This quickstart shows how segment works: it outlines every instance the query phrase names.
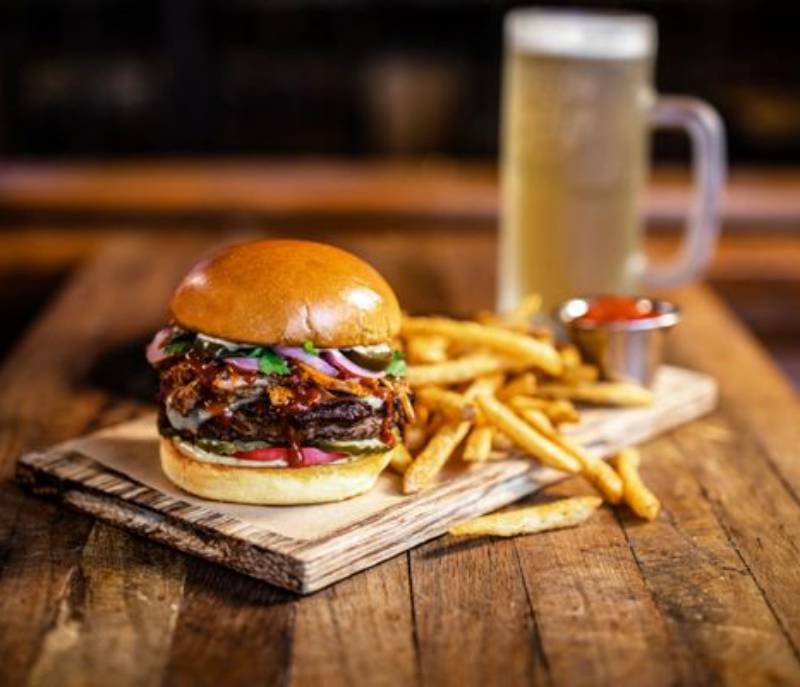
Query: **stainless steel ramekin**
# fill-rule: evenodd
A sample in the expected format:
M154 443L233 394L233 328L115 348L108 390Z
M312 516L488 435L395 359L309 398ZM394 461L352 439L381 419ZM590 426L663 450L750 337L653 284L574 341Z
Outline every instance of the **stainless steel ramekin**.
M635 382L649 387L652 383L657 370L662 361L665 333L679 322L680 310L673 304L667 301L636 297L636 301L646 301L654 314L646 318L604 323L596 323L580 319L588 310L594 298L574 298L566 301L557 308L555 314L557 319L571 339L579 348L585 360L598 365L602 378L613 381Z

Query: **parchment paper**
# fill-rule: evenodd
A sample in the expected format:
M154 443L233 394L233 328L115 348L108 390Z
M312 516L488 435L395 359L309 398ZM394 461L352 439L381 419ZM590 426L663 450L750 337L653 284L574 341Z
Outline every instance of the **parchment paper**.
M59 447L78 452L144 485L188 503L202 506L239 519L253 526L297 539L317 538L362 519L409 497L400 492L400 478L388 467L379 477L375 487L370 492L342 502L318 505L273 507L240 505L211 501L192 496L172 484L163 474L160 467L155 414L103 430L89 436L69 441Z

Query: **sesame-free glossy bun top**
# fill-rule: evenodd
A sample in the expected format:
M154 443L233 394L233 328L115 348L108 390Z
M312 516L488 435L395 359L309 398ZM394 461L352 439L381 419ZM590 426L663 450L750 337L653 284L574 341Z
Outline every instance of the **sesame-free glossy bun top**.
M343 347L388 342L399 331L401 314L394 292L377 271L364 261L345 251L325 244L294 240L263 240L234 245L215 252L196 263L178 286L170 304L170 313L175 322L184 328L235 342L297 346L309 341L320 347Z

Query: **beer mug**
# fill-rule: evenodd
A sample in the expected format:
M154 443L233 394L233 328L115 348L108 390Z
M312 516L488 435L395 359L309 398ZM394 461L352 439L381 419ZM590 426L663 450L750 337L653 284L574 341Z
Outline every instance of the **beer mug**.
M674 286L698 276L712 256L718 230L718 217L725 172L724 131L720 118L710 105L689 96L657 96L651 83L656 49L656 22L646 15L606 14L533 8L515 10L506 15L501 140L502 189L499 267L499 309L508 310L529 292L540 292L547 308L576 295L638 292L641 288ZM666 265L648 265L643 250L640 198L648 167L650 127L684 128L692 144L694 192L678 257Z

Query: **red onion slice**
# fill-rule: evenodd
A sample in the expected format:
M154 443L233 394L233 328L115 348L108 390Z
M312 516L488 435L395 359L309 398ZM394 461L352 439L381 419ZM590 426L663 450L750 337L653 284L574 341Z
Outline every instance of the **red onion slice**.
M319 356L311 354L299 347L292 347L276 346L272 349L281 356L297 360L312 367L318 371L329 376L338 377L339 373L337 369L326 362Z
M339 369L351 375L370 378L382 378L387 374L384 370L379 372L368 370L354 363L342 353L338 350L334 349L328 349L323 351L322 355L326 360Z
M260 369L259 364L259 359L254 357L230 357L224 359L225 363L230 365L240 370L248 372L259 372Z
M165 327L158 331L146 348L146 357L149 363L154 366L169 357L163 349L163 345L172 332L172 327Z
M331 462L345 456L346 454L342 452L328 451L314 447L302 447L301 451L303 458L303 466L319 465Z

